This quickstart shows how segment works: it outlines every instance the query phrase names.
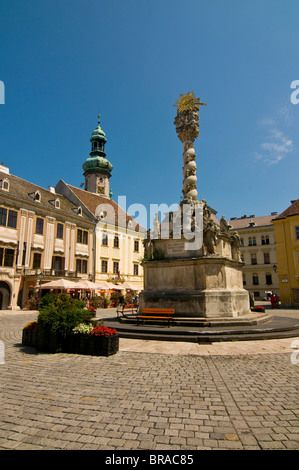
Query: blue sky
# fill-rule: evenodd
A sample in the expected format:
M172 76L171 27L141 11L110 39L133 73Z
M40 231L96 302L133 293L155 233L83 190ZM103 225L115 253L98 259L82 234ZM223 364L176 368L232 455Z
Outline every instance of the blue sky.
M5 104L0 104L0 160L9 167L11 173L46 188L55 185L60 179L79 187L84 180L82 166L90 151L90 136L97 124L97 114L101 113L101 125L107 136L106 153L114 167L110 181L114 200L126 195L127 207L135 203L144 204L149 210L150 204L174 204L180 201L182 194L182 145L177 137L174 124L176 109L174 105L181 94L192 90L208 106L200 108L200 135L195 142L198 184L198 196L227 218L254 214L258 216L282 211L290 205L290 200L298 198L299 106L291 103L291 82L299 79L299 4L297 0L206 1L200 0L0 0L0 80L5 84Z

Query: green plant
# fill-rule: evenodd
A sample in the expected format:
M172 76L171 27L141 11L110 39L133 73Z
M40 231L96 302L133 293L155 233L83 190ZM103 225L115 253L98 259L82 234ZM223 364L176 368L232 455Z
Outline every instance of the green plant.
M118 292L112 292L110 296L110 300L117 305L119 304L120 298L120 293Z
M104 309L106 306L107 308L110 302L110 300L108 296L107 295L103 295L103 301Z
M89 303L89 307L90 306L96 309L100 306L101 298L100 296L96 295L94 296L93 296Z
M63 293L62 294L50 296L52 298L47 298L40 309L37 320L39 328L48 332L64 336L71 332L75 327L81 323L88 323L94 314L86 309L83 301L73 298L67 294Z
M255 303L254 300L253 294L249 293L250 304L250 308L253 308Z
M125 304L133 304L133 299L132 294L128 293L125 295Z

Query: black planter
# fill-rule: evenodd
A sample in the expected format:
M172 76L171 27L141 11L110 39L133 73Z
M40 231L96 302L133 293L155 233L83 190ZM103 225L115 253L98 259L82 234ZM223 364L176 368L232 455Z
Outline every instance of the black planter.
M57 334L53 334L48 331L40 329L36 331L34 331L27 329L23 329L22 336L22 344L34 347L41 352L58 353L62 352L66 353L83 354L99 356L109 356L118 352L119 348L119 336L115 335L106 337L87 334L69 334L64 337Z
M22 334L22 344L26 346L36 347L37 343L37 330L25 329L23 329Z
M119 335L107 336L109 337L102 336L90 335L88 343L88 350L87 354L91 355L102 356L109 356L115 354L119 349Z
M39 329L38 331L37 338L37 342L36 346L37 350L44 352L56 353L63 352L64 346L64 338L60 335L53 334L49 332Z

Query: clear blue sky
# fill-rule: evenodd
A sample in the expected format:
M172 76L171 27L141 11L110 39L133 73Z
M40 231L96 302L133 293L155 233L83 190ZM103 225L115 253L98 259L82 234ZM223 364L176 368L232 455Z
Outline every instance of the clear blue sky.
M148 209L150 204L171 204L179 202L182 194L182 145L177 137L173 121L176 113L175 103L181 94L192 90L207 106L200 109L200 135L195 143L199 197L228 219L246 214L265 215L274 211L281 212L290 205L290 200L299 198L299 106L291 103L291 82L299 79L299 0L253 0L249 1L231 0L50 0L0 0L0 79L5 85L5 104L0 105L0 161L9 167L11 173L46 188L55 185L60 179L79 187L84 180L82 166L90 151L90 136L97 124L97 114L101 113L101 125L107 136L106 153L114 167L110 181L114 200L126 195L128 206L134 203L144 204Z

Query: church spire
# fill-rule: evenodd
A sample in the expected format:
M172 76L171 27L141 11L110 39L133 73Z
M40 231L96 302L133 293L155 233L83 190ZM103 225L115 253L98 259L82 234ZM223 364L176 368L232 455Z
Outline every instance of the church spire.
M109 186L109 181L113 167L112 165L106 157L105 149L105 145L107 141L106 136L100 125L100 113L98 116L98 125L92 133L90 140L91 144L91 148L90 157L87 158L82 167L83 167L85 179L85 190L94 193L99 194L108 198L111 197L111 192Z

